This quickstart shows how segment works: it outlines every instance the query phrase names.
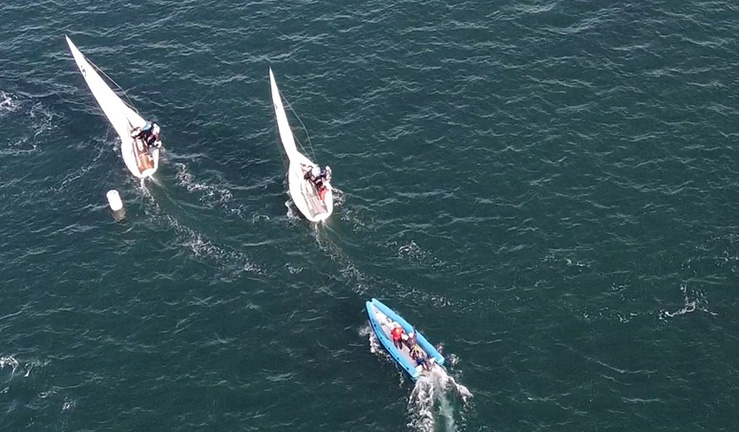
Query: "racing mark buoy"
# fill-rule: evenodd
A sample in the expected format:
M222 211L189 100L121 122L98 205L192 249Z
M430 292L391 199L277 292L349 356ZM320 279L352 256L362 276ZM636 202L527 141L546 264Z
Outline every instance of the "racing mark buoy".
M122 222L125 217L125 209L123 208L123 204L118 191L114 190L109 190L106 195L108 202L110 207L113 212L113 216L116 222Z
M109 190L106 195L111 209L115 212L119 211L123 209L123 204L119 194L116 190Z

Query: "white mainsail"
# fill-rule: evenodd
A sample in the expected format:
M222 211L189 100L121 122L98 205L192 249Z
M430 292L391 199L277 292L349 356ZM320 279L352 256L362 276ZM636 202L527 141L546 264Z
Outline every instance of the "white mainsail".
M139 178L152 176L158 167L159 149L154 149L149 152L131 137L131 131L135 128L144 126L147 122L125 103L107 84L67 36L67 42L78 67L99 105L121 139L121 152L126 165L133 175Z
M273 71L269 69L271 88L271 93L276 116L279 134L289 161L288 176L289 193L296 206L307 219L313 222L321 222L330 216L333 210L333 195L331 185L326 183L327 190L322 201L318 192L312 182L304 178L305 172L317 165L298 151L284 108L281 97L274 78Z

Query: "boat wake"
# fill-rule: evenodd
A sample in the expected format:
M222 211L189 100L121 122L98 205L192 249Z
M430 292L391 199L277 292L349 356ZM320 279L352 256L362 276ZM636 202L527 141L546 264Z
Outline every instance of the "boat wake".
M345 285L350 287L353 292L363 297L369 288L375 284L376 279L361 272L347 254L345 254L341 247L332 240L330 234L331 232L330 227L323 226L324 229L318 229L314 230L314 237L318 245L326 256L328 256L336 265L343 278Z
M342 190L337 188L332 185L331 187L333 196L334 204L334 208L342 207L345 201L345 194Z
M90 159L79 164L79 166L72 171L66 174L58 186L54 186L53 190L59 193L63 192L70 186L79 180L84 179L89 172L99 166L98 162L105 153L106 149L104 145L103 146L104 141L100 141L94 140L95 144L90 146L91 151L85 153L85 157Z
M168 225L172 227L177 233L181 235L180 244L188 251L192 258L197 261L217 266L219 269L217 276L224 281L234 281L240 278L243 273L250 273L260 275L265 275L266 271L245 254L235 249L217 243L207 238L201 233L181 223L175 217L165 214L164 219Z
M457 431L457 418L462 416L457 413L460 400L463 407L468 407L473 396L471 392L464 386L458 383L446 372L442 368L436 367L429 373L421 376L417 381L409 399L408 408L412 421L407 425L412 429L424 432L438 431Z
M211 239L208 234L191 227L185 220L191 220L195 217L187 213L186 208L177 204L169 195L156 199L153 193L162 191L150 190L147 183L132 190L143 204L143 211L149 218L151 223L172 229L177 235L177 247L196 261L217 267L217 277L225 281L235 281L245 273L263 275L267 272L246 254L217 240Z
M684 284L679 288L683 295L683 306L679 309L675 311L670 311L664 310L659 313L659 318L663 320L689 314L698 311L707 313L713 316L718 315L707 308L707 302L704 295L700 291L694 290L689 290L687 285Z
M40 102L35 102L0 90L0 126L4 131L6 140L0 148L0 155L19 156L26 155L38 151L37 143L39 136L47 133L56 127L55 120L56 114ZM14 135L17 130L21 135Z
M289 199L285 202L285 206L287 209L286 217L290 220L292 221L301 220L302 218L294 203L291 199Z
M175 165L177 172L176 177L177 185L185 187L188 192L200 194L199 202L211 208L218 206L227 206L227 203L231 201L233 197L232 192L227 187L223 186L223 181L220 181L218 185L208 182L197 181L194 175L188 171L186 164L177 162Z
M380 357L389 361L392 361L391 357L386 353L368 322L365 326L360 329L360 336L367 336L370 348L370 352Z
M1 116L8 112L12 112L16 110L17 105L11 97L6 93L0 90L0 116Z
M10 374L11 376L15 374L20 365L16 359L11 356L4 356L0 358L0 370L4 369L7 367L11 369Z
M0 371L3 375L3 381L6 383L14 378L19 377L28 378L35 368L40 368L47 365L49 361L44 361L34 360L22 363L12 356L0 356Z

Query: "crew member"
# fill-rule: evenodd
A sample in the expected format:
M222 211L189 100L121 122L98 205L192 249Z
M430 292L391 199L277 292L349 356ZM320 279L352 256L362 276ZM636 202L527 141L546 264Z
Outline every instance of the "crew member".
M434 364L436 359L427 357L425 355L421 355L416 358L416 365L418 366L422 366L422 367L425 371L429 371Z
M132 138L139 139L149 148L158 148L161 146L160 135L160 129L158 125L154 123L147 121L144 127L140 128L134 128L131 134Z
M410 355L412 359L416 360L420 357L423 357L425 353L424 352L418 345L413 345L410 349Z
M306 172L304 176L305 180L310 180L315 186L318 191L320 199L325 202L325 197L328 190L328 185L331 181L332 173L331 168L328 166L322 169L317 166L314 166Z
M331 168L328 166L322 169L318 166L314 166L304 174L304 178L313 182L319 190L324 187L325 187L325 183L330 183L332 174Z
M394 346L400 350L404 349L403 348L403 343L402 339L404 332L401 326L396 323L396 326L392 329L391 334L392 339Z
M417 343L417 337L414 331L410 331L412 332L409 332L406 338L404 338L404 342L409 349L412 349Z

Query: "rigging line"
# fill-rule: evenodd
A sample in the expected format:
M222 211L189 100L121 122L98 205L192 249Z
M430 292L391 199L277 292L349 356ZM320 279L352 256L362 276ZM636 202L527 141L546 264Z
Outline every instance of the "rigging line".
M283 146L281 143L281 138L279 132L279 126L277 122L277 117L276 112L274 116L275 122L275 140L281 154L284 168L287 172L288 168L288 158ZM274 104L271 105L274 111Z
M106 73L90 60L86 56L85 59L88 63L94 67L94 69L104 76L113 84L118 88L125 98L127 102L127 104L132 110L138 114L138 111L133 104L133 103L127 95L125 91L119 84L106 74Z
M292 107L289 102L286 98L282 97L282 98L287 105L291 112L293 113L300 123L302 127L305 132L308 145L310 150L311 158L315 161L317 160L315 154L307 129L295 110ZM301 147L305 152L305 149L297 138L295 139Z

